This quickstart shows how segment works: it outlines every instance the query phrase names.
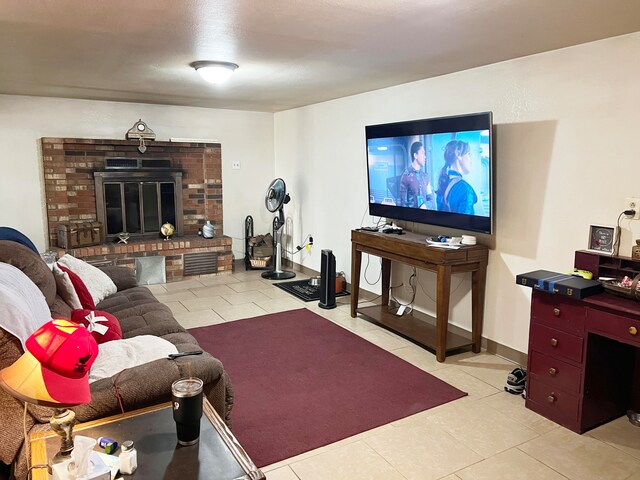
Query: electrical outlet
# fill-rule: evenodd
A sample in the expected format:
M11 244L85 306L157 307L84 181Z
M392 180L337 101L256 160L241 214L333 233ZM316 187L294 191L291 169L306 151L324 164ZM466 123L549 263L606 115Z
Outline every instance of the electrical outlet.
M625 210L634 210L636 214L632 217L626 217L630 219L639 220L640 218L640 198L634 197L629 197L627 198L626 199L626 203Z
M234 160L232 163L232 169L240 169L241 167L240 161L238 160Z

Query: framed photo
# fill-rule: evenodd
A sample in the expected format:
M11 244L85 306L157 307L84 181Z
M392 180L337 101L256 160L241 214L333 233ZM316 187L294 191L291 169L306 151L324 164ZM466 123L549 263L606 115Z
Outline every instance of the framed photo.
M590 225L589 229L588 250L597 253L602 253L612 255L616 255L618 246L617 246L619 231L619 227L615 226L599 225Z

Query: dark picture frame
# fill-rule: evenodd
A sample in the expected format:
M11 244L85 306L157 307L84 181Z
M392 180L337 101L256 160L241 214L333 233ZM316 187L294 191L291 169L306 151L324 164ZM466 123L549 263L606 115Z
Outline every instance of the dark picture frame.
M617 253L617 249L619 233L619 227L615 226L591 224L589 228L588 246L587 250L596 253L614 255Z

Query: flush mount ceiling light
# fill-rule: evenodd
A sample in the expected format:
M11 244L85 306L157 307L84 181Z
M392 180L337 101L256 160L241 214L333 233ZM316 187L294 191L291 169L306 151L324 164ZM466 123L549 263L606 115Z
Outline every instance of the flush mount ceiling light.
M238 65L230 62L208 61L197 61L190 64L207 82L215 84L221 83L227 80L238 67Z

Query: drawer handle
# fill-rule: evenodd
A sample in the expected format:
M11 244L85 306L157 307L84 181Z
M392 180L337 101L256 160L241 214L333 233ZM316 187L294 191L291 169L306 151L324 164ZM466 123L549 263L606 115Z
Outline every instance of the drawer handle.
M628 330L628 332L632 335L637 335L638 331L638 329L634 326L630 326Z
M547 398L548 403L552 404L557 401L557 397L552 392Z
M559 317L561 312L559 308L554 308L553 311L554 316Z
M553 367L552 367L548 369L548 374L553 377L556 376L557 372L557 369Z
M550 344L552 347L556 347L558 344L558 340L555 338L551 338L550 340Z

